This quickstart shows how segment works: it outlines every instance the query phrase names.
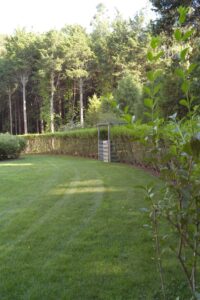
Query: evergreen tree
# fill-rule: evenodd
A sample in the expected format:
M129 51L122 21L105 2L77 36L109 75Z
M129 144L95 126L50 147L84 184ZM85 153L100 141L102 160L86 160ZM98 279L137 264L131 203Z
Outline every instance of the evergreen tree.
M74 80L78 81L79 85L79 91L80 99L79 97L80 105L80 123L81 127L84 127L84 115L83 92L83 88L84 78L88 78L88 64L91 59L93 54L89 45L89 40L85 31L82 27L78 25L68 26L63 29L64 34L65 33L68 44L65 58L67 63L66 68L66 75Z
M35 62L35 58L37 49L35 47L35 35L27 32L23 29L21 30L17 30L13 36L7 38L6 42L6 46L7 54L8 59L13 61L15 65L15 73L22 86L23 102L23 117L24 133L27 134L28 132L27 115L27 111L26 86L28 82L30 75L32 74L33 66Z
M40 90L44 103L43 107L45 108L45 117L47 124L50 118L50 131L53 132L55 131L55 119L54 121L55 114L54 101L55 93L58 87L59 80L62 72L62 68L64 61L65 57L64 46L64 41L63 34L58 31L52 30L43 35L41 38L39 52L40 50L41 59L38 64L38 70L41 82L40 83ZM46 108L50 107L47 111L46 109Z
M179 6L185 6L190 8L190 12L184 25L185 27L189 24L197 29L197 35L200 28L200 0L150 0L153 6L153 10L157 13L158 13L159 17L156 21L153 26L154 32L159 33L164 31L166 33L171 35L172 31L173 31L173 27L177 22L177 10Z

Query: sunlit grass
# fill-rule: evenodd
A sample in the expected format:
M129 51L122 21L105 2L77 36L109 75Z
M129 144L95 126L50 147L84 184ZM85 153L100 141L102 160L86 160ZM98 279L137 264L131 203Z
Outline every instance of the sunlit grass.
M104 187L100 186L84 186L84 185L77 188L76 186L76 191L73 187L73 185L71 188L67 187L59 187L53 190L52 193L54 195L62 195L64 193L68 194L72 194L77 193L75 194L81 193L79 194L86 193L101 193L105 191ZM123 192L123 190L118 188L111 188L113 187L105 189L108 192Z
M7 167L21 167L28 166L32 166L32 164L30 163L10 163L0 162L0 167L4 167L2 168Z
M144 172L125 165L115 164L106 164L98 161L75 158L68 158L64 156L28 156L19 160L0 163L0 264L1 268L0 277L0 299L8 300L35 299L67 299L71 300L116 299L120 300L135 299L160 299L159 284L159 279L153 258L154 254L151 231L145 229L143 225L148 223L148 217L142 210L150 204L145 202L143 195L135 186L152 182L160 185L159 180ZM164 260L168 279L172 280L177 266L173 258L169 261ZM170 299L179 294L177 285Z

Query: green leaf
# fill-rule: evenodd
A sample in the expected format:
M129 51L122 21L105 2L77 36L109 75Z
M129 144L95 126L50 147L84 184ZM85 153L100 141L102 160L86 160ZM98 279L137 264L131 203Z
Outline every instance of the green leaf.
M152 38L150 44L150 45L152 49L156 49L160 44L160 37L156 36L155 36L153 37Z
M144 115L150 118L152 117L151 113L147 112L144 112Z
M192 30L187 31L183 36L183 38L182 36L183 41L187 41L188 38L191 37L191 36L194 32L193 28Z
M164 51L160 51L154 58L154 60L156 60L157 61L160 57L164 55Z
M153 90L153 94L155 95L160 91L162 84L160 83L156 85Z
M153 99L149 98L145 98L144 101L144 105L149 108L152 109L154 104L153 101Z
M153 82L159 77L162 75L162 71L163 70L159 69L155 71L151 71L147 72L147 77L149 80L149 81Z
M188 69L188 72L189 74L193 72L193 71L197 66L197 64L193 63L191 64L190 65Z
M181 194L182 192L183 207L187 208L189 204L191 197L191 186L187 186L183 188L182 189ZM183 221L183 224L187 222L185 220L181 220Z
M183 79L185 78L185 72L182 70L184 69L178 68L175 70L176 75Z
M187 103L186 99L183 99L178 102L183 106L187 107L188 109L188 101Z
M152 52L150 51L148 51L147 55L147 59L152 62L154 60L154 56Z
M192 155L191 143L187 142L189 143L186 143L184 144L182 149L183 151L184 152L188 154L188 155Z
M182 6L181 5L178 9L179 17L179 22L181 25L185 22L187 14L189 10L189 8Z
M148 71L147 73L147 77L149 81L153 82L154 80L154 72L152 71Z
M127 114L129 110L129 106L127 104L124 109L125 114Z
M186 16L185 15L181 15L179 18L179 23L182 24L185 22Z
M154 80L155 80L162 75L163 71L160 69L159 69L155 71L154 74Z
M152 93L150 88L146 86L144 88L145 93L150 96L152 96Z
M197 98L198 97L192 96L191 96L190 100L190 104L192 104ZM193 108L194 110L194 107Z
M193 137L192 138L190 142L190 144L192 151L193 155L197 157L199 157L200 153L200 132L199 132Z
M185 60L186 56L188 52L189 48L188 47L184 49L180 52L180 54L181 60Z
M174 36L177 41L181 41L182 39L182 34L180 30L178 29L176 29L174 33Z
M153 55L152 51L148 51L147 55L147 59L152 62L153 61L158 61L160 57L164 55L164 51L160 51L158 54L154 55Z
M132 115L128 114L125 114L124 113L123 118L126 122L130 124L132 120Z
M189 82L185 80L182 84L181 87L181 89L185 94L188 93L190 86Z
M175 156L176 154L177 156L177 147L174 145L172 145L172 147L171 145L169 149L171 154Z

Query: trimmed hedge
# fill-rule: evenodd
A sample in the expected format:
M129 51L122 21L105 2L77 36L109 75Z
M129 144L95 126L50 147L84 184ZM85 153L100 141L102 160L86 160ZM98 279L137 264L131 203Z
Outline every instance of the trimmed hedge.
M98 143L97 138L97 129L93 128L91 129L86 129L74 130L66 132L58 132L51 134L50 133L46 134L33 134L25 135L24 137L27 141L27 145L25 153L44 153L65 154L72 155L76 156L97 157L97 147Z
M10 159L14 159L19 157L20 153L25 149L26 145L26 141L24 138L16 136L11 135L7 133L5 134L0 134L0 160Z
M81 129L64 132L60 132L44 134L30 134L24 136L27 141L27 145L25 153L49 153L88 157L98 159L98 135L97 128L92 128L90 129ZM120 126L115 126L111 128L111 136L119 162L122 162L154 168L158 168L152 162L151 146L149 142L148 148L141 141L149 134L152 129L148 125L144 124L142 125Z

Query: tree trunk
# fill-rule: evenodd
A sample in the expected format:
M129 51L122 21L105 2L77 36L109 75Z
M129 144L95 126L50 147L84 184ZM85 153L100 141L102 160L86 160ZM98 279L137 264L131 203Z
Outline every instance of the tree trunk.
M71 123L74 123L75 112L76 98L76 81L74 78L73 83L73 94L72 103L71 118Z
M14 120L15 127L14 125L15 131L16 136L18 133L18 129L17 114L17 101L15 101L14 109L15 108L14 112L14 116L15 122Z
M19 134L22 134L22 127L21 114L22 114L21 111L19 104L19 101L18 104L18 123L19 121L18 125L19 123L18 129L19 127Z
M36 131L39 135L40 132L39 127L39 121L37 117L36 122Z
M44 133L44 122L42 118L41 121L41 133Z
M51 132L53 133L55 131L54 124L54 93L55 89L54 84L54 74L52 71L51 76L51 90L50 105L50 124Z
M3 112L1 112L1 130L3 133L3 123L4 125L3 120Z
M8 95L9 109L9 114L10 128L10 134L13 134L13 126L12 111L12 104L11 100L12 94L11 89L8 90Z
M84 126L84 113L83 98L83 80L84 79L80 78L79 83L80 99L80 124L83 129Z
M21 80L23 92L23 112L24 128L24 134L27 134L28 133L27 124L27 119L26 104L26 85L28 81L28 76L24 74L22 75L21 76Z

